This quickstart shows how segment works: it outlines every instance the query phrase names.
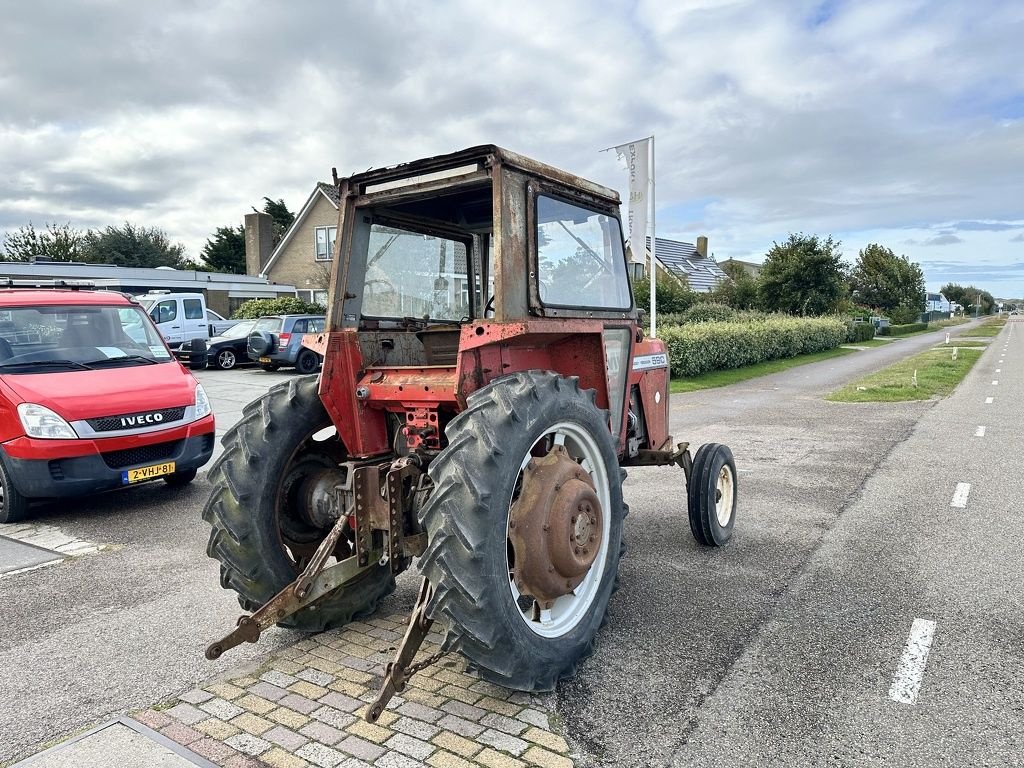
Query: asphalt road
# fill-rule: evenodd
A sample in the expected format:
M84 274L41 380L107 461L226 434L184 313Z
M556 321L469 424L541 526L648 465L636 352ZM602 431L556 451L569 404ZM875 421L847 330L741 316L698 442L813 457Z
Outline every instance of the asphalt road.
M721 389L673 397L672 420L677 439L731 444L740 470L741 505L737 533L727 549L709 552L694 545L686 522L682 473L666 469L633 470L627 484L629 552L597 654L558 694L569 737L592 759L624 764L762 764L769 755L783 763L824 764L835 750L834 764L856 764L858 752L890 758L894 749L918 748L937 762L941 740L993 732L1008 750L1012 734L1020 734L1021 700L1008 701L1001 686L1022 679L1011 639L1021 620L1020 578L1011 564L1019 555L1020 520L1009 515L1015 487L1000 480L1010 473L999 434L1011 435L1020 396L997 399L985 441L997 455L971 465L978 478L967 511L950 527L946 473L967 468L949 436L977 418L961 405L995 350L988 351L967 383L950 400L935 404L853 406L823 402L822 393L858 374L936 342L936 333ZM155 484L44 509L36 519L83 539L112 545L102 553L0 580L0 643L4 683L0 688L0 763L26 755L38 744L171 696L231 667L294 641L299 636L279 629L215 664L202 658L206 643L230 629L240 612L232 594L219 588L216 563L204 556L208 529L198 515L209 489L203 474L188 488L176 490ZM885 695L913 617L937 621L936 646L918 705L900 710ZM291 372L200 372L218 415L219 433L237 419L243 405ZM384 609L412 605L417 575L408 572ZM1024 348L1007 357L999 395L1010 395ZM964 706L965 698L1006 708L985 722L979 703ZM977 699L965 682L976 677L991 688ZM981 575L964 599L961 572ZM973 516L976 502L988 511L984 523Z
M887 357L936 342L937 334L907 339L870 357L859 354L722 389L673 397L672 424L679 439L729 443L736 457L741 495L736 532L728 547L713 552L696 546L689 534L681 478L671 479L671 470L633 470L627 483L629 553L598 652L559 693L559 708L571 733L596 762L619 765L1019 765L1024 739L1024 672L1020 648L1024 586L1019 567L1024 520L1018 432L1024 363L1024 327L1009 326L985 353L963 385L946 401L900 404L845 404L824 402L822 395ZM888 696L915 618L936 622L934 645L917 702L909 706ZM973 484L966 510L949 507L958 482ZM1007 337L1010 345L1002 364L997 355ZM987 426L984 439L971 437L980 425ZM664 490L670 482L678 483L675 498Z

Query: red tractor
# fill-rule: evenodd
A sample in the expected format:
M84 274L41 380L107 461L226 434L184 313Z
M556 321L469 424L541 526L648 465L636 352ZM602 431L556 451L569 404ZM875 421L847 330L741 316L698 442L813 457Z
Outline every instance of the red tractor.
M416 557L424 579L408 630L368 719L374 720L419 665L412 660L432 621L444 625L444 650L458 650L489 680L523 691L549 690L591 652L615 585L623 544L622 466L677 465L686 472L690 528L699 543L718 547L732 535L736 505L736 470L728 447L707 443L691 458L687 442L674 446L668 431L668 359L664 343L644 337L631 294L616 191L491 145L338 179L340 214L326 332L304 340L324 358L321 376L292 379L246 407L242 420L224 436L225 452L209 474L214 489L202 515L213 527L207 553L221 562L221 580L250 612L232 633L206 650L211 659L243 641L253 642L271 624L318 632L366 616L395 588L395 579Z

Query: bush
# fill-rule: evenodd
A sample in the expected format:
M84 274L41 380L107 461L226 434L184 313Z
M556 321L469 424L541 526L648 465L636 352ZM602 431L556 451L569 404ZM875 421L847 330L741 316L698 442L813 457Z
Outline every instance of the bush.
M855 323L849 320L847 323L847 334L846 343L853 343L867 341L873 339L875 335L875 328L873 324L869 322L863 322Z
M828 350L845 343L848 331L846 323L839 318L822 318L806 319L783 317L773 317L766 319L747 322L711 322L665 327L658 334L667 345L672 375L676 377L692 377L715 370L735 368L769 360Z
M656 301L659 321L663 314L676 314L684 312L699 301L700 294L694 291L687 285L673 279L660 275L656 284ZM650 282L648 278L642 278L633 282L633 292L636 305L650 313Z
M737 314L734 309L723 304L710 302L700 302L679 315L680 324L717 321L721 322L734 320Z
M891 325L886 328L881 329L880 335L900 336L928 329L928 323L910 323L901 325Z
M887 314L892 324L897 325L913 324L919 322L922 312L917 308L913 306L901 306L893 309Z
M282 297L275 299L253 299L242 303L233 314L231 319L254 319L266 315L289 314L325 314L326 309L323 305L303 301L295 297Z

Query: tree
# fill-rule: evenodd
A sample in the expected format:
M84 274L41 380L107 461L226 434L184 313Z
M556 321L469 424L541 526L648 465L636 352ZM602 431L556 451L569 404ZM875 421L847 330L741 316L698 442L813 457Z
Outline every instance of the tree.
M961 304L966 314L990 314L995 310L996 302L992 294L973 285L963 286L953 283L949 283L941 288L941 292L949 301Z
M218 227L212 237L207 240L201 254L203 261L213 270L227 273L244 274L246 270L245 245L245 236L244 227L240 225L236 227Z
M774 243L766 256L762 269L759 288L760 303L764 309L802 315L819 315L834 312L846 294L846 280L845 269L841 259L840 243L829 237L823 241L816 235L807 235L792 232L785 244Z
M906 256L897 257L891 249L878 244L870 244L859 252L857 261L851 275L851 290L855 301L886 313L915 317L924 310L925 294L925 284L923 272L918 264L909 261Z
M268 197L264 197L265 204L263 212L271 216L273 220L273 246L275 247L279 244L285 233L294 221L295 216L287 207L282 199L274 201Z
M721 266L729 279L721 282L710 294L711 301L727 305L735 309L756 309L759 305L759 280L744 269L742 265L735 263L728 263Z
M122 227L107 226L103 231L87 231L84 240L84 252L85 260L95 263L107 263L127 267L152 267L167 266L178 268L186 266L184 255L184 246L180 244L171 244L166 234L161 229L138 226L126 222Z
M57 261L74 261L83 259L82 250L86 233L72 228L70 223L61 224L47 223L42 231L36 230L31 222L12 232L6 232L4 236L3 249L0 260L16 262L31 262L40 257Z
M658 315L683 313L699 300L699 294L691 289L687 283L661 274L656 281L656 303ZM645 277L633 282L633 292L636 306L650 313L650 279Z

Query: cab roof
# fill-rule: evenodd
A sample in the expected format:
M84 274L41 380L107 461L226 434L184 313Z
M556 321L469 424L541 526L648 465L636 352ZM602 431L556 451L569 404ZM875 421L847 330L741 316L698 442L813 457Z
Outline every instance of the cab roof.
M132 305L131 301L122 294L114 291L77 290L59 289L0 289L0 308L5 307L70 305Z
M512 167L531 175L567 186L579 189L617 205L621 203L619 195L616 191L568 172L491 144L471 147L460 151L368 171L350 176L348 182L359 186L363 193L372 193L373 187L405 179L413 184L418 177L436 175L441 178L446 171L459 170L463 172L471 172L466 166L475 165L482 169L494 164L500 164Z

